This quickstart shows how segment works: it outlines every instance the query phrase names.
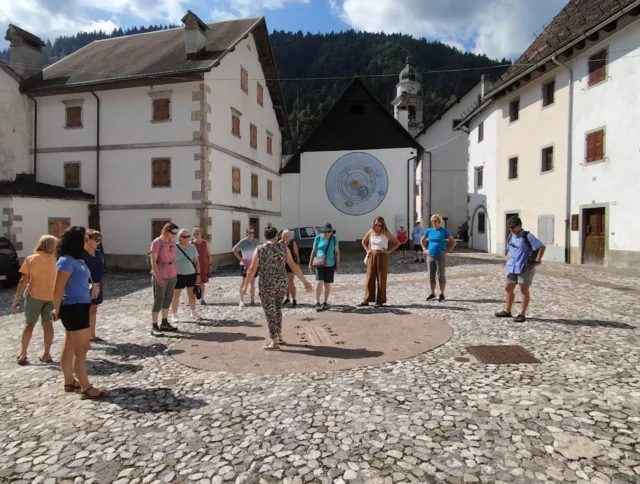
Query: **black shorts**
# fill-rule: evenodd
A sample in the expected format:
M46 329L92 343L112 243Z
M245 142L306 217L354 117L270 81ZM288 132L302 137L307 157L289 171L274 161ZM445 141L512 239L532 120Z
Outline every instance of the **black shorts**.
M321 281L325 283L333 283L335 274L335 266L328 267L316 267L316 281Z
M414 248L415 252L422 252L423 250L421 246L422 245L415 245L414 243Z
M91 305L99 305L103 303L103 295L102 284L100 284L100 290L98 295L96 299L94 299L91 301Z
M398 250L409 250L409 242L408 241L399 244Z
M242 266L241 265L241 269L240 273L241 277L246 278L249 268L250 267ZM259 271L256 271L254 278L257 278L259 275Z
M61 305L59 317L66 331L71 332L82 330L90 328L90 308L91 304L87 303L88 304L77 304Z
M196 274L182 275L178 274L175 289L191 288L195 286L197 277Z

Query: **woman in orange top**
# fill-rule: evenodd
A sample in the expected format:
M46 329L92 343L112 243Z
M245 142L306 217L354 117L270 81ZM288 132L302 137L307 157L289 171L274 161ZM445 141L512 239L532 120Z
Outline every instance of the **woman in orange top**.
M22 335L22 349L17 361L20 366L28 364L27 350L32 337L35 324L41 319L44 333L44 354L39 360L44 363L52 363L50 351L54 335L53 327L51 321L51 313L54 308L53 302L54 284L56 268L56 249L58 242L58 238L48 235L43 235L35 247L34 253L26 258L20 270L22 277L18 286L12 309L14 314L20 310L20 300L23 293L25 298L25 311L26 323ZM28 292L24 292L28 285Z

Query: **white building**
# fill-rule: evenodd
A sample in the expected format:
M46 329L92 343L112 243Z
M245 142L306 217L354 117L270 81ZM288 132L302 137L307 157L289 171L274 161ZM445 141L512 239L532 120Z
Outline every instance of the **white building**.
M81 190L72 190L36 181L34 174L36 160L30 152L33 141L34 102L20 92L20 83L38 71L32 66L42 65L42 40L11 24L5 38L11 42L11 67L0 63L0 236L9 239L22 259L31 253L41 235L51 233L58 235L69 225L88 225L89 204L93 202L94 196Z
M624 268L640 268L639 216L635 205L638 198L634 183L640 172L634 122L638 105L638 62L635 58L640 50L640 0L595 0L590 2L571 2L554 19L514 65L502 76L482 99L482 104L461 122L460 130L471 130L469 158L469 181L479 193L470 197L469 206L472 228L472 247L504 255L507 234L506 219L519 214L527 229L535 233L547 245L546 260ZM483 200L486 196L489 226L483 235L474 214ZM482 125L485 147L474 144ZM483 188L478 187L477 176L481 165Z
M418 167L419 187L418 199L416 203L417 211L417 219L422 221L423 227L428 227L431 214L439 213L444 217L446 227L455 236L458 228L467 221L467 196L473 192L468 192L467 171L469 152L469 141L467 133L456 129L465 112L469 111L479 100L481 88L479 83L441 113L434 122L417 133L416 138L425 150L422 160Z
M150 242L168 220L188 229L200 224L211 241L214 265L227 260L233 245L251 224L259 231L268 222L277 225L280 219L280 158L283 135L288 135L287 117L264 18L237 20L206 25L190 11L183 19L183 28L96 41L42 71L42 78L25 82L24 89L37 100L37 181L96 194L96 203L88 223L102 231L106 260L111 267L142 268Z
M357 244L370 229L375 216L384 216L391 231L397 231L400 225L410 226L415 210L414 203L415 167L421 151L420 145L410 134L379 102L359 78L355 78L294 155L288 159L282 170L283 227L314 227L328 222L332 224L343 246L357 248Z

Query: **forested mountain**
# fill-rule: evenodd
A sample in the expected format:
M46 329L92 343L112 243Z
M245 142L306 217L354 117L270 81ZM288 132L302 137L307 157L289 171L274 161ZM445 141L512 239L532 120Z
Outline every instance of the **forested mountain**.
M495 80L504 70L505 59L498 63L486 57L462 52L445 44L398 34L364 33L351 30L343 32L324 34L276 31L271 34L271 40L282 85L294 140L286 144L286 151L291 152L303 140L332 105L354 75L360 75L382 103L391 109L390 103L395 95L395 86L407 56L411 56L413 64L420 73L425 95L424 121L428 126L452 102L478 82L483 73ZM95 40L147 32L174 27L158 25L124 30L118 29L108 34L104 32L81 32L72 36L58 37L53 43L47 41L44 51L45 64L49 65ZM0 61L8 62L10 53L7 49L0 52Z

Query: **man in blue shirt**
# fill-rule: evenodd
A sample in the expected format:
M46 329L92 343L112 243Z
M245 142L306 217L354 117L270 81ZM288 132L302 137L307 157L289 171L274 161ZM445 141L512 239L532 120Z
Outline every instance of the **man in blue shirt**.
M421 221L415 221L414 228L412 232L412 237L414 245L414 249L416 253L415 263L422 262L424 263L424 259L423 250L421 245L421 241L423 237L425 230L421 225Z
M530 289L535 273L535 267L540 264L546 248L534 235L522 229L522 220L518 217L511 217L507 223L510 233L507 243L508 249L508 258L505 269L506 275L506 282L505 286L506 296L505 309L494 315L501 318L512 317L511 310L515 297L514 293L516 284L519 285L522 297L522 301L520 314L513 321L523 323L526 319L526 313L530 300Z

